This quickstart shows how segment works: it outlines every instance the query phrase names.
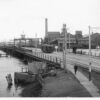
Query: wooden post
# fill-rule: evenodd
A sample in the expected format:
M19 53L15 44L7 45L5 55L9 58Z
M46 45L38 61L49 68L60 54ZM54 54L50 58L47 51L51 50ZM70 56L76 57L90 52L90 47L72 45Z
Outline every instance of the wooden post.
M49 59L49 54L48 56L48 61Z
M53 58L53 63L54 61L54 56Z
M91 28L89 25L89 81L91 81L91 68L92 70L91 65L91 30L90 32Z
M56 58L56 64L57 62L57 56Z
M43 55L43 60L44 58L44 53Z

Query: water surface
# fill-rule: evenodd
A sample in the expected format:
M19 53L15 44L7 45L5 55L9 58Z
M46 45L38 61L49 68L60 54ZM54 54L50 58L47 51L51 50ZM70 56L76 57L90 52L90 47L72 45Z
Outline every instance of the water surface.
M10 56L6 57L0 57L0 97L14 97L12 96L17 97L22 96L20 94L23 88L21 87L16 88L15 84L14 83L14 72L21 72L21 66L26 66L21 62L22 61L18 59ZM10 73L12 75L13 81L13 85L10 87L8 87L8 84L5 77L6 77L7 73L8 75ZM5 53L1 51L0 51L0 53Z

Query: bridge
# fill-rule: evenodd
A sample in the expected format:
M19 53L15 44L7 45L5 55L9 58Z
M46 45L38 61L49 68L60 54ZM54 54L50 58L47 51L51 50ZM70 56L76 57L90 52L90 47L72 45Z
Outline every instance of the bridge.
M89 64L90 60L91 60L91 62L92 64L91 63L92 69L93 70L99 72L100 72L100 57L98 56L91 56L91 59L90 58L89 60L89 56L87 55L77 54L71 53L67 53L66 56L66 60L67 64L75 65L75 64L81 67L87 68L88 69L89 68ZM62 64L63 62L63 53L61 52L45 53L44 53L40 50L42 49L36 48L25 48L24 46L24 49L31 50L31 55L33 55L37 57L45 59L56 63Z
M52 64L58 67L59 67L62 60L62 59L58 57L54 57L44 53L40 52L39 53L39 48L35 53L35 48L34 51L29 48L19 47L6 47L8 46L0 48L2 50L5 52L7 52L9 55L9 53L12 54L13 54L26 59L26 60L30 60L34 59L40 61L46 62L50 64Z
M25 55L26 56L32 58L34 58L41 61L45 61L52 64L58 65L62 65L63 61L63 53L61 52L45 53L44 53L40 50L42 49L36 48L31 48L27 47L19 48L15 47L11 47L7 48L9 47L7 47L1 48L5 51L8 51L6 50L10 51ZM91 56L91 59L89 61L89 56L88 55L76 54L71 53L67 53L66 56L66 63L68 64L75 65L75 64L81 67L88 69L89 67L89 62L91 60L92 71L93 70L99 72L100 72L100 57L97 57ZM66 67L68 67L67 65Z

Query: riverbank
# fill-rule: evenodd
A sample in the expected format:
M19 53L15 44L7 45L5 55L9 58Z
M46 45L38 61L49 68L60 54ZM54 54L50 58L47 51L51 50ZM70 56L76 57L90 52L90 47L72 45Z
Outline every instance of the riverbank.
M45 78L44 79L44 83L42 89L40 88L42 87L36 87L36 85L35 84L31 84L27 86L26 85L21 94L21 96L28 97L91 97L91 96L87 91L79 82L71 72L65 73L64 70L58 69L56 70L57 74L56 76L48 76Z

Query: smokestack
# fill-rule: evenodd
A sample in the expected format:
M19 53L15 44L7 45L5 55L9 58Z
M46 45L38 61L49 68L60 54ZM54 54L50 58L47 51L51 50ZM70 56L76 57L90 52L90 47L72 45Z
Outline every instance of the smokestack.
M48 19L46 17L45 22L45 37L47 37L48 33Z

